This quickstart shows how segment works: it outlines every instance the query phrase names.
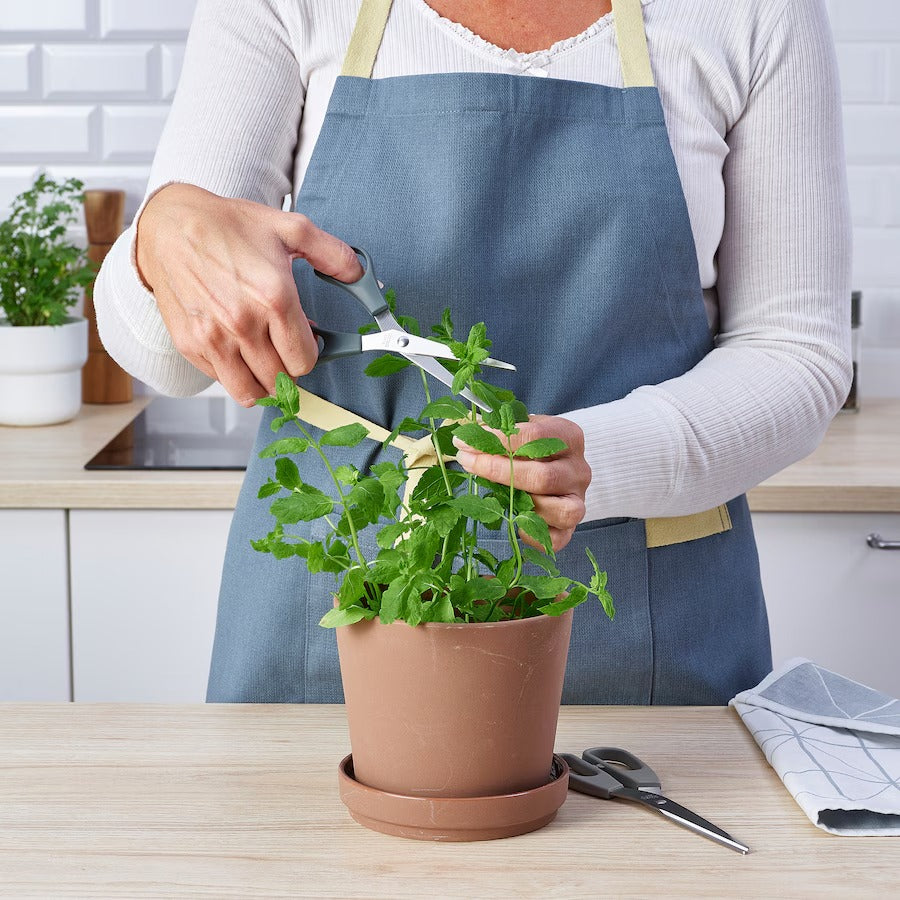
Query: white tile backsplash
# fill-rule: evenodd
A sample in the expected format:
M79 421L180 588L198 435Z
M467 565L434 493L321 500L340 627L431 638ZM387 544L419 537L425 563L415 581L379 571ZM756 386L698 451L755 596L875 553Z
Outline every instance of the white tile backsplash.
M155 0L151 3L137 2L133 0L100 0L100 29L102 37L117 37L139 35L150 35L154 36L180 34L188 30L195 5L194 0Z
M77 35L85 35L88 30L88 19L90 0L30 0L0 0L0 36L9 32L34 32L40 34L50 33L55 36L62 32Z
M30 94L32 78L30 72L32 64L32 59L36 56L37 50L33 45L0 45L0 95L7 99L28 98Z
M90 157L92 151L91 130L91 115L96 109L91 106L65 106L46 104L12 105L0 106L0 132L3 136L0 146L0 166L7 162L14 163L26 162L30 159L61 159L82 160Z
M67 99L99 99L112 98L145 99L150 97L150 59L156 48L153 44L139 43L119 44L70 43L43 45L42 53L43 96L50 100Z
M92 187L119 187L127 191L126 216L130 219L141 201L152 156L182 68L185 41L196 0L155 0L150 4L131 0L0 0L0 214L41 168L60 176L74 173ZM849 180L855 235L853 284L863 291L863 342L880 361L870 377L862 371L862 392L900 394L900 262L900 195L900 0L827 0L841 73Z
M150 163L168 112L168 105L143 106L104 106L102 118L103 146L102 156L104 160L115 162L141 162Z

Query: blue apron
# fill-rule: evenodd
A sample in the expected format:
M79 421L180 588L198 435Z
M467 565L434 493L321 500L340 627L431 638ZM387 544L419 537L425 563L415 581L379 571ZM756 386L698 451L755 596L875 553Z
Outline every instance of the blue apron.
M396 289L399 307L429 327L449 305L459 333L485 320L497 356L517 363L518 373L490 372L492 382L515 390L533 413L555 414L617 400L636 388L680 376L712 350L691 226L657 91L652 85L619 88L555 79L480 73L457 73L377 78L340 76L295 207L327 231L371 252L385 285ZM563 699L564 703L723 704L771 670L768 627L748 504L742 495L728 502L731 530L667 546L648 547L644 520L621 518L584 522L558 557L559 570L585 581L591 576L584 548L591 548L608 575L618 614L611 623L593 602L576 609ZM274 521L256 493L275 468L256 453L273 438L267 409L234 515L223 574L207 700L227 702L342 702L335 634L317 625L337 589L333 574L309 575L301 559L279 560L251 549L250 540L267 535ZM368 359L357 356L320 365L300 381L304 388L388 428L422 407L422 384L414 367L382 380L363 375ZM316 278L305 262L293 269L306 315L329 328L352 331L364 323L358 306L342 292ZM629 60L646 48L638 0L616 0L615 16L637 11L637 33L618 29L627 85ZM338 459L363 468L378 458L379 444L367 440ZM330 484L311 453L298 460L304 480L328 491ZM324 538L323 523L312 523L311 537ZM370 552L376 549L371 534L362 540Z

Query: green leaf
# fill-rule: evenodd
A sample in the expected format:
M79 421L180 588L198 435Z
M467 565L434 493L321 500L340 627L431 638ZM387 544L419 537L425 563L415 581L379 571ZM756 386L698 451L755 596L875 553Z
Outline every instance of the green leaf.
M303 483L297 465L289 458L285 457L281 457L276 460L276 479L281 486L288 490L293 490L300 487Z
M358 566L347 570L337 594L339 605L344 608L359 604L365 597L365 588L364 571Z
M384 496L384 504L383 509L386 516L393 516L401 501L399 490L407 481L407 476L401 462L399 465L389 461L384 461L371 466L370 470L382 485Z
M354 465L342 465L335 468L334 472L335 476L339 482L345 485L350 485L355 484L359 477L359 472Z
M440 325L432 326L432 332L439 337L448 340L453 340L453 324L449 307L445 307L442 313Z
M425 604L425 608L423 612L423 621L450 623L456 622L455 614L452 603L447 595L444 594L434 600Z
M516 426L515 414L511 403L507 402L501 404L499 412L501 421L500 430L508 437L518 433L519 429Z
M552 542L546 521L533 511L517 514L514 520L515 525L524 533L539 543L548 554L552 552Z
M540 551L528 545L522 545L521 551L525 560L546 572L547 574L555 577L559 575L559 571L553 562L552 558L546 555Z
M454 375L451 388L454 393L458 394L464 389L475 374L475 366L468 364L462 364Z
M282 438L271 443L258 454L259 458L269 458L284 454L303 453L309 448L309 441L304 438Z
M514 490L513 506L516 513L527 512L534 509L534 500L528 492L518 489Z
M572 579L561 577L537 576L522 576L518 582L524 590L530 591L539 600L554 598L568 589Z
M408 521L393 523L385 526L380 530L376 536L376 541L379 547L384 548L389 548L393 547L397 540L407 532L412 527L412 523Z
M496 576L503 584L509 586L513 579L515 572L515 561L512 557L505 560L497 567Z
M488 550L479 547L474 550L473 554L475 559L483 565L493 573L495 573L499 563L498 559Z
M424 510L433 505L448 500L448 495L441 467L435 464L425 470L414 490L410 501L415 511ZM464 473L450 469L445 473L453 491L468 479Z
M369 620L375 618L375 613L371 610L358 606L353 606L344 608L336 607L326 612L320 620L319 625L326 628L331 628L354 624L362 620Z
M392 353L388 353L377 357L370 362L364 370L365 374L372 377L382 377L390 375L400 371L411 365L411 361L404 357Z
M284 372L279 372L276 377L276 398L285 418L295 418L299 412L299 391L298 387L292 378Z
M352 423L347 425L341 426L326 432L322 436L319 441L320 446L330 446L355 447L368 436L368 429L360 423Z
M409 558L408 566L410 571L429 571L433 568L436 556L441 544L441 537L431 523L425 522L414 528L402 545Z
M388 584L400 576L404 560L403 556L397 549L382 549L366 574L366 580L373 584Z
M478 601L492 602L501 599L506 596L507 588L499 579L480 576L465 583L451 592L450 599L454 606L458 608L468 608Z
M384 501L384 489L377 478L367 476L356 483L345 498L345 506L354 507L356 512L368 523L375 523L379 519ZM354 516L354 524L357 524L357 520Z
M276 482L269 479L266 483L260 486L257 495L258 499L263 499L278 493L282 490L281 485Z
M333 500L321 491L310 485L305 484L300 488L293 492L290 496L277 499L271 504L270 511L279 524L290 524L302 521L310 521L329 514L333 510L334 504Z
M273 407L278 405L278 401L276 397L266 396L268 397L257 398L254 405L265 407Z
M498 522L503 516L504 511L496 499L480 497L475 495L463 495L450 500L448 504L470 519L489 525Z
M561 440L557 438L540 438L524 443L514 451L515 458L523 458L536 459L549 457L559 453L567 449L567 445Z
M506 450L498 437L477 424L470 423L459 426L455 432L455 436L476 450L494 455L506 455Z
M546 615L558 616L570 609L576 607L585 601L588 595L587 589L583 584L575 583L566 597L558 601L554 601L538 608L540 612Z
M420 415L420 419L432 418L449 419L463 419L467 417L469 412L465 405L460 401L450 396L446 396L434 400L427 404Z
M434 526L441 538L446 537L459 520L461 515L460 511L448 504L439 504L428 509L428 516L429 520Z

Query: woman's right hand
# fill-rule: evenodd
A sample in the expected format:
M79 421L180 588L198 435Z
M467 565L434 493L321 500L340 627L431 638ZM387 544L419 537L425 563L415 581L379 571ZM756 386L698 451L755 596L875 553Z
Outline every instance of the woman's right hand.
M192 185L171 183L147 202L138 220L136 250L138 271L147 286L154 294L160 313L178 351L199 370L219 381L234 399L248 407L258 398L274 393L276 375L281 370L295 377L309 372L317 361L318 347L298 298L290 262L298 257L306 260L318 270L341 281L354 282L364 271L352 247L317 227L302 214L280 211L248 200L224 198Z

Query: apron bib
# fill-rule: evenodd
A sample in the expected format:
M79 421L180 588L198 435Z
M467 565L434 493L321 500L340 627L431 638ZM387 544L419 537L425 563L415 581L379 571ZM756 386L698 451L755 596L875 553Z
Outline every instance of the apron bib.
M712 349L688 212L649 65L639 0L613 3L625 89L547 78L476 73L369 78L389 10L390 0L364 0L343 74L338 79L296 207L322 228L373 254L380 280L397 291L399 311L415 316L427 329L450 306L458 336L485 320L496 356L515 362L518 373L489 372L492 383L513 389L533 413L553 414L617 400L641 385L655 384L687 372ZM643 519L608 519L583 523L556 560L561 572L588 581L587 546L607 572L617 611L613 623L590 601L575 610L563 703L723 704L771 670L768 627L748 506L743 495L727 503L731 529L658 547ZM257 452L274 438L268 426L276 411L266 409L235 512L223 571L208 700L228 702L342 702L335 635L317 624L332 604L333 574L309 575L302 561L284 562L252 550L249 540L267 535L273 520L256 492L272 471L272 460L258 460ZM322 364L298 383L313 393L388 428L423 405L422 384L415 366L380 380L362 374L371 357L357 356ZM293 270L306 315L331 329L354 331L366 321L353 301L298 260ZM379 443L367 441L334 457L363 469L378 459ZM298 460L304 480L330 491L330 482L311 453ZM312 539L324 537L324 523L312 523ZM505 540L484 547L507 556ZM374 536L362 535L363 548L375 549ZM432 397L445 392L431 380Z

